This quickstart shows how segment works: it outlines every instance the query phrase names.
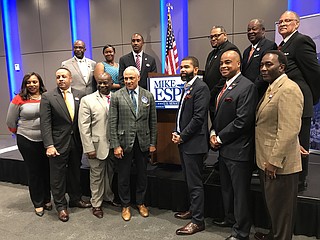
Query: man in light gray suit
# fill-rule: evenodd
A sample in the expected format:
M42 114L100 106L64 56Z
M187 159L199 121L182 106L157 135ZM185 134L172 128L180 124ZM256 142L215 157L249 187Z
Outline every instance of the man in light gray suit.
M96 62L92 60L85 57L84 54L86 50L85 43L79 39L74 42L73 49L74 57L62 62L61 66L66 68L70 70L73 79L71 87L74 89L84 92L86 95L93 93L97 89L93 74Z
M97 91L82 98L81 101L79 111L79 125L80 135L84 152L87 156L90 167L90 182L92 211L93 215L99 218L103 218L103 211L101 207L104 199L109 202L113 202L114 198L114 195L112 191L112 181L114 173L113 152L109 152L110 146L109 139L107 135L108 123L108 116L111 94L110 90L112 86L112 77L107 73L103 73L97 80Z
M149 213L144 204L144 200L147 187L147 169L148 155L156 150L157 128L155 101L151 93L138 85L140 78L139 70L136 67L130 66L124 70L124 82L125 86L112 95L111 104L109 114L109 118L110 140L111 146L114 150L114 154L118 161L118 185L119 195L122 206L122 218L126 221L131 220L130 203L130 174L131 166L133 159L137 170L136 193L136 202L140 215L144 217L148 217Z

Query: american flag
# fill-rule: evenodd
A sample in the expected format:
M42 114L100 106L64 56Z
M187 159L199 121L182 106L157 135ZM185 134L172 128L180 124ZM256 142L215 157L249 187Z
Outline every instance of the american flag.
M168 15L167 13L168 19L167 29L166 42L166 53L165 72L167 74L172 75L177 73L178 65L178 54L177 50L176 43L172 27L171 17L170 10L168 7Z

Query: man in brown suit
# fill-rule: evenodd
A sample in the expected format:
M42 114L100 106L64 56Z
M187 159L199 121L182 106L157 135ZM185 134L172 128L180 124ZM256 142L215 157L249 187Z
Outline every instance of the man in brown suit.
M289 79L285 73L287 61L283 53L275 50L269 50L263 57L260 65L260 69L263 79L269 83L267 91L258 106L256 116L256 128L255 137L257 166L259 167L260 180L267 207L271 220L271 229L268 235L257 232L254 237L257 239L291 239L292 237L297 200L299 172L302 170L300 151L300 145L298 135L300 130L303 107L303 95L298 85ZM290 108L288 108L288 102L290 102Z

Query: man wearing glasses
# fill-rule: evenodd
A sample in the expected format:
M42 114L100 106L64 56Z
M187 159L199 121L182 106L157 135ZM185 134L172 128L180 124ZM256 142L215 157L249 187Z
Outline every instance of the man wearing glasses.
M288 77L298 84L304 96L304 104L301 129L299 135L299 140L302 147L301 153L308 153L310 138L311 119L313 116L313 105L318 103L320 95L320 67L317 59L316 46L313 40L310 37L297 32L300 24L300 19L296 12L286 11L281 16L278 23L278 32L283 37L283 41L279 44L279 50L282 51L287 58L288 62L286 73ZM299 182L299 186L307 187L306 177L308 174L308 155L302 159L302 171L300 175Z
M239 49L235 45L228 41L226 30L223 26L213 26L211 30L209 38L211 45L213 49L209 54L207 58L205 68L204 81L208 86L210 91L213 98L214 99L221 89L224 84L225 80L220 84L219 83L222 77L220 71L220 61L221 55L225 52L229 50L234 50L238 52L241 56Z

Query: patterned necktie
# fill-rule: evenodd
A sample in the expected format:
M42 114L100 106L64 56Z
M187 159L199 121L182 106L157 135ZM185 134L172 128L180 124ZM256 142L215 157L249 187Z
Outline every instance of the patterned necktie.
M137 104L136 99L134 95L136 94L135 90L131 90L130 92L130 96L134 107L135 113L137 113Z
M249 62L252 56L254 51L255 51L255 47L254 49L253 45L249 53L248 62Z
M109 105L110 103L110 95L106 95L106 96L108 103Z
M136 56L136 67L140 72L141 70L140 56L138 53Z
M227 86L226 82L219 94L217 98L216 105L216 110L218 107L218 105L221 98L227 87Z
M74 118L74 113L71 106L70 102L68 101L67 94L67 90L65 90L63 91L64 95L64 100L66 104L69 114L73 122Z

